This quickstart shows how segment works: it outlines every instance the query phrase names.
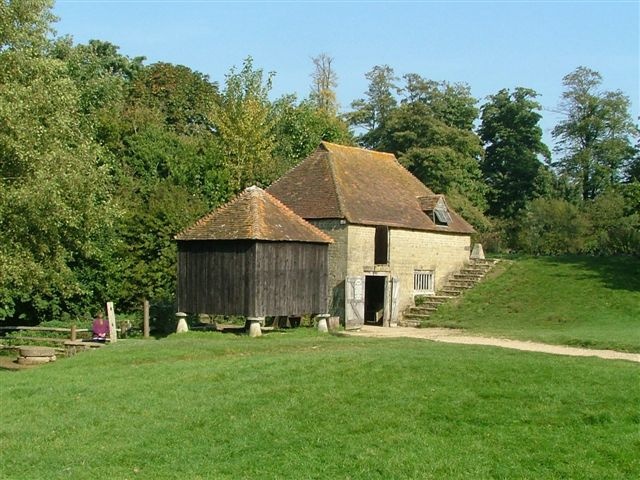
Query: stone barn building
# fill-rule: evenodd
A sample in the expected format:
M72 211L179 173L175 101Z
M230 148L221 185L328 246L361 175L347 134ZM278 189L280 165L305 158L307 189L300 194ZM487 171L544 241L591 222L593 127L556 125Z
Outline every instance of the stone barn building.
M327 296L330 314L341 318L346 328L357 328L367 322L389 325L396 324L402 311L413 303L415 294L432 294L452 273L461 269L469 261L472 226L448 206L444 196L435 194L401 165L393 155L323 142L312 154L266 190L300 216L330 236L334 241L329 247Z
M328 310L327 300L328 245L333 242L330 237L298 216L274 197L257 187L250 187L232 201L202 218L176 236L178 248L178 309L183 312L222 315L236 315L255 318L270 316L300 316L304 314L326 314Z

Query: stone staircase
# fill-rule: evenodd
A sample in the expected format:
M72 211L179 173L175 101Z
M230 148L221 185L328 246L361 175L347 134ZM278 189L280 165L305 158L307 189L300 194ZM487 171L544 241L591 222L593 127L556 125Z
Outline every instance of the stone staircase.
M410 307L406 309L399 323L400 326L408 326L419 327L423 321L428 319L431 314L437 310L440 305L460 296L467 290L476 285L499 261L490 259L473 259L464 268L450 276L444 286L434 295L421 296L419 305Z

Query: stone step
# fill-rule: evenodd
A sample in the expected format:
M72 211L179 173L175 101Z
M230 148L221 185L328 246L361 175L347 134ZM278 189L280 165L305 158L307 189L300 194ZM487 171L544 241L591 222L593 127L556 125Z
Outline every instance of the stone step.
M424 301L423 299L422 303L418 306L433 305L439 305L446 302L451 298L450 296L442 295L435 295L427 297Z
M452 275L442 289L439 290L436 295L430 295L424 296L419 299L420 305L407 308L403 314L403 318L398 324L402 326L408 326L419 327L422 321L427 320L432 312L435 312L439 306L453 298L458 298L465 291L473 287L491 270L498 260L484 259L471 260L471 262L462 269Z
M428 315L432 312L436 311L438 307L439 304L429 304L425 305L417 306L412 306L407 309L406 313L409 314L419 314L417 315L423 314Z
M440 291L463 291L468 289L469 287L465 285L457 285L450 283L452 282L447 282Z
M478 283L478 281L474 279L473 280L469 279L457 279L453 278L455 279L449 279L447 283L447 286L451 285L452 286L458 286L460 287L471 288Z
M483 266L489 266L491 267L495 265L500 260L484 259L479 259L475 260L471 260L468 265Z
M406 327L419 327L421 326L421 322L419 320L407 319L403 319L398 322L399 326Z
M484 276L487 272L487 270L475 268L463 268L457 273L460 274L476 275L480 275Z
M462 291L461 290L449 289L443 289L439 291L439 294L442 294L451 297L456 297L461 295L462 293Z
M412 319L416 320L427 319L430 317L430 313L416 313L406 312L403 314L403 318L408 319Z
M459 273L455 273L453 276L454 279L463 280L473 280L477 281L481 280L484 276L485 275L469 274Z

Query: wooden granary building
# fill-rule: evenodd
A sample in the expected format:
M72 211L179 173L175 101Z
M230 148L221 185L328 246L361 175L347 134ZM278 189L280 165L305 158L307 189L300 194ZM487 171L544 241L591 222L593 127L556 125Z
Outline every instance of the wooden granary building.
M232 201L205 216L176 236L178 248L178 309L186 313L221 315L237 315L249 317L284 316L300 316L304 314L325 314L328 310L327 299L328 245L334 241L326 234L300 217L270 194L255 186L247 189Z

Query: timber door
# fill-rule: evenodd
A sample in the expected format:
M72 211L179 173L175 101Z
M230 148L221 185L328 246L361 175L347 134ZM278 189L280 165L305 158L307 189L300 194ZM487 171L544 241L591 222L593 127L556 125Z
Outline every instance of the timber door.
M358 329L364 325L365 304L364 301L364 277L347 277L345 280L345 329Z
M387 297L388 301L385 303L385 307L388 304L389 311L388 316L385 316L385 324L388 326L397 326L398 320L398 311L399 289L399 279L396 277L387 277L387 283L386 287Z

